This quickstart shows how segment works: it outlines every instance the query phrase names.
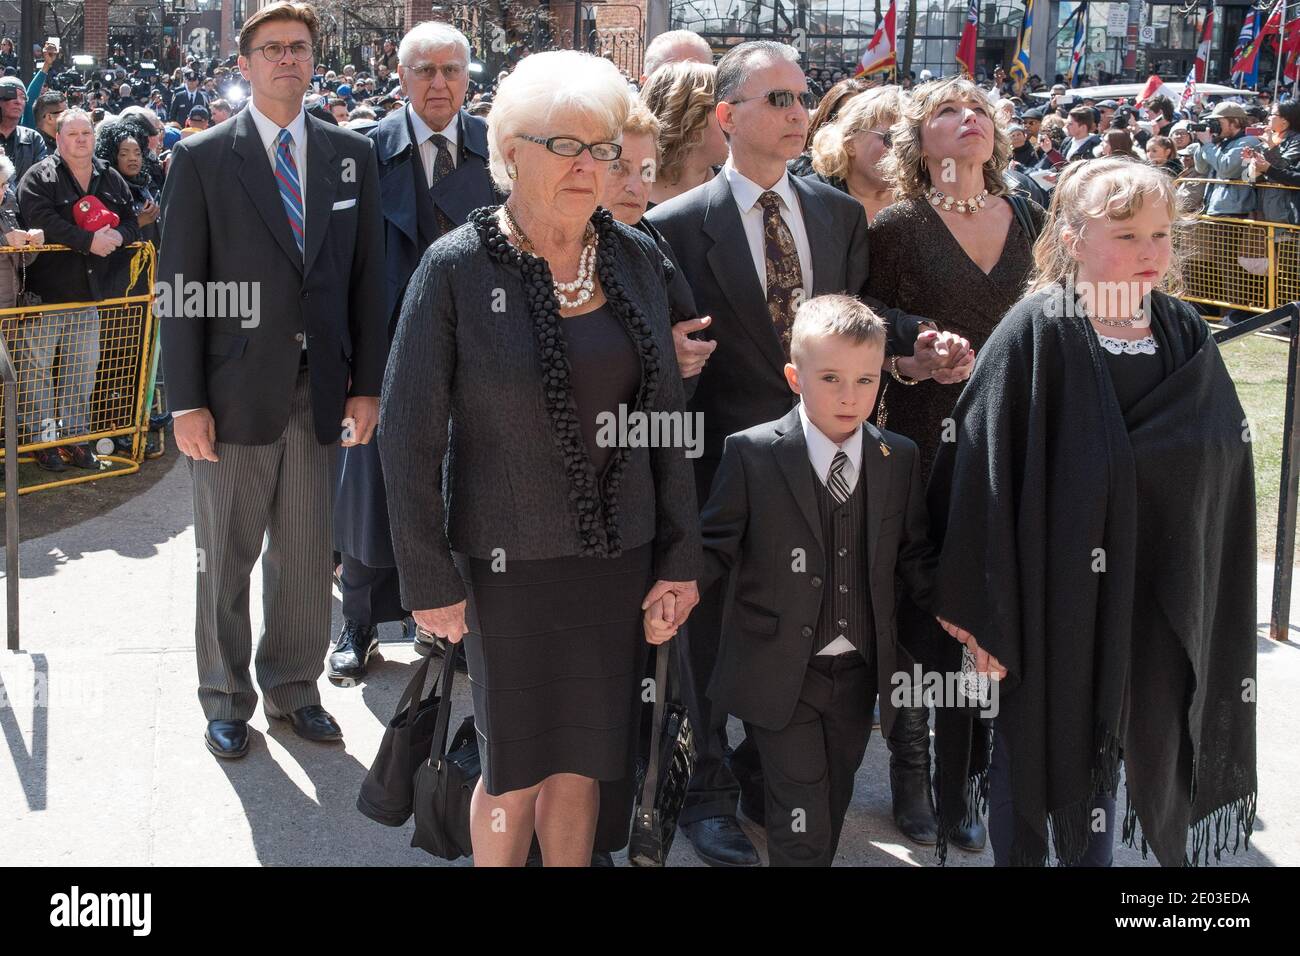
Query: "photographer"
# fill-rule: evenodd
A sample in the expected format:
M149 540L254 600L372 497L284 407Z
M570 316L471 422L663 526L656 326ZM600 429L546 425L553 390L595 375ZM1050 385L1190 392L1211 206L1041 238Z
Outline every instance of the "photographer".
M1249 147L1260 147L1260 139L1246 133L1245 128L1249 121L1249 115L1238 103L1220 102L1200 123L1189 126L1197 143L1191 153L1197 176L1222 180L1241 180L1244 166L1244 151ZM1250 184L1236 185L1215 183L1208 185L1205 195L1205 213L1210 216L1241 217L1253 212L1256 206L1255 190Z
M1243 159L1251 167L1257 182L1300 187L1300 103L1292 101L1278 104L1271 111L1268 127L1264 134L1262 148L1247 147L1243 152ZM1300 192L1290 189L1263 188L1259 190L1260 218L1272 222L1300 224Z

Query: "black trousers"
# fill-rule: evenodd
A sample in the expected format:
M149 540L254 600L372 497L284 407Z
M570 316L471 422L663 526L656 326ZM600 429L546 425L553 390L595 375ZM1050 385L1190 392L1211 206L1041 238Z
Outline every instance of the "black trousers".
M368 626L377 625L386 622L403 620L410 614L401 605L398 573L395 567L372 568L350 555L343 553L341 557L342 571L342 612L345 620Z
M755 726L749 727L761 758L765 790L765 823L770 866L830 866L835 858L844 820L853 795L855 775L862 762L871 730L876 693L875 668L856 653L811 658L790 724L776 732Z

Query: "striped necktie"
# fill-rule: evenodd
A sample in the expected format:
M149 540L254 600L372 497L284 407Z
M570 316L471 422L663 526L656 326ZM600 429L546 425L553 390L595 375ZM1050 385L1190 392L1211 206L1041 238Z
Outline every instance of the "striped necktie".
M850 496L850 488L844 473L849 464L848 455L841 450L836 452L831 465L826 484L828 489L838 504L843 504Z
M301 255L304 248L304 214L301 185L295 160L292 152L293 138L288 129L282 129L279 135L276 156L275 174L280 194L295 241Z

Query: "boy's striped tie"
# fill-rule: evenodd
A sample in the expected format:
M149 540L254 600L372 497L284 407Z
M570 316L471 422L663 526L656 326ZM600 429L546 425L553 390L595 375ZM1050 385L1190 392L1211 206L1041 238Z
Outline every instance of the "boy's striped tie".
M843 473L849 462L846 453L841 450L836 452L831 465L826 484L828 489L837 502L842 504L850 497L850 490Z

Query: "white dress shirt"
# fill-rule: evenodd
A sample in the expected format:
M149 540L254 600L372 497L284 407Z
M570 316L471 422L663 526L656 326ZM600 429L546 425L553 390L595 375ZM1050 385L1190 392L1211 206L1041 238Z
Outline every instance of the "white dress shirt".
M765 295L767 290L766 281L767 262L763 221L764 209L757 201L766 190L737 171L729 158L722 169L738 208L760 285ZM813 265L807 233L798 196L790 182L790 176L788 172L770 189L782 199L781 216L793 236L800 264L805 299L811 298L813 293Z
M306 195L307 183L305 170L307 157L305 113L301 110L287 128L294 140L291 149L298 172L303 210L304 236L306 223ZM264 146L274 176L279 135L281 127L256 108L254 103L251 99L246 107L249 112ZM178 409L171 412L173 419L197 409ZM301 346L304 351L307 347L305 336Z
M811 422L802 401L798 407L809 459L817 476L823 485L827 484L831 466L837 452L843 451L849 459L841 474L850 493L855 489L861 468L863 441L863 429L860 425L849 438L838 444L832 441ZM832 656L855 651L854 645L845 637L839 636L819 652L817 656Z
M306 190L307 186L306 171L307 154L305 113L301 110L287 128L293 140L291 151L298 171L299 181L302 186L302 195L304 219L304 236L306 223ZM257 109L254 102L250 100L247 106L263 144L273 173L276 165L276 155L281 127Z
M448 147L454 169L458 162L459 131L458 124L459 114L454 115L448 125L442 130L434 131L427 125L409 103L407 109L412 129L426 176L426 185L432 188L437 154L437 150L431 140L436 131L448 140Z

